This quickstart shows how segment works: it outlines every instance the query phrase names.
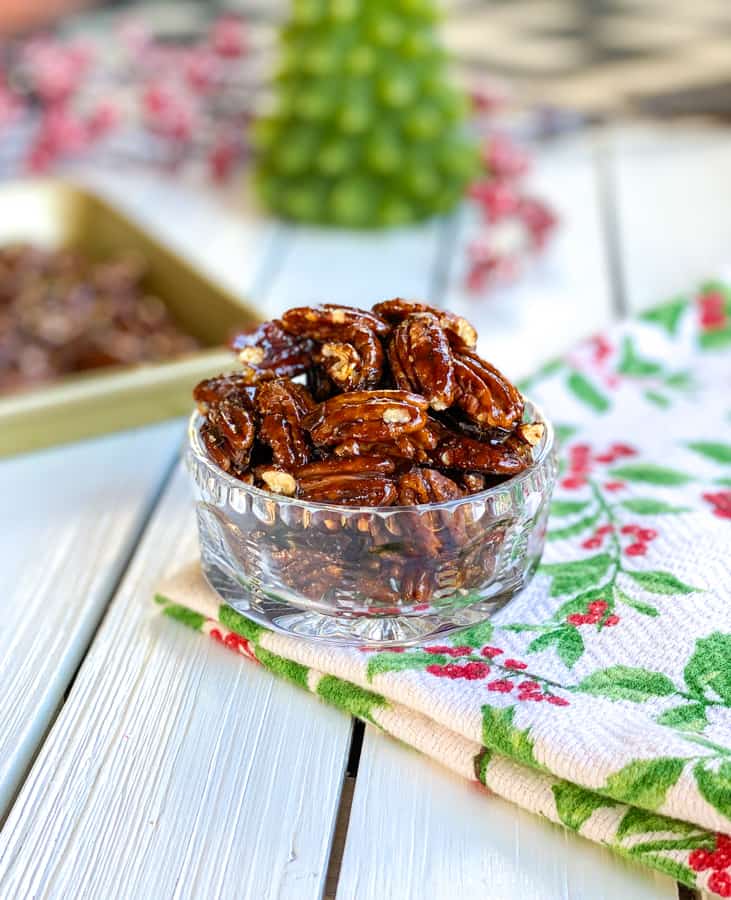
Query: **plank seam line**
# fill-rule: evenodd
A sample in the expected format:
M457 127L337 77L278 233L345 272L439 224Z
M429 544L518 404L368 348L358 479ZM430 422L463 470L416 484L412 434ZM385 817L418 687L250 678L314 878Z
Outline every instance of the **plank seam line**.
M365 725L363 721L353 718L350 745L347 762L343 772L337 814L335 818L324 888L324 899L329 900L335 896L345 848L356 778L363 745Z
M612 310L615 318L625 318L629 312L625 273L622 258L616 176L613 163L614 157L609 136L605 131L595 136L594 151L597 196L599 209L600 228L603 236Z
M458 243L458 236L462 207L460 206L454 213L440 218L436 225L438 232L438 240L431 266L431 270L428 285L428 294L427 301L438 308L442 306L447 293L452 266Z

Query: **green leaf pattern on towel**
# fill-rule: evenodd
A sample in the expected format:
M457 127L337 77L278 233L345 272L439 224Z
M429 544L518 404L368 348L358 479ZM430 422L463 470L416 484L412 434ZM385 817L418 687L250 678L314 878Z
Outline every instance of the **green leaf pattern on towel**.
M658 530L636 523L635 516L671 516L683 514L688 508L648 496L616 501L601 481L580 471L579 484L589 496L579 500L556 499L547 537L550 542L575 541L575 549L568 560L543 564L539 571L550 578L549 595L560 600L548 620L538 623L512 621L503 626L508 632L535 632L526 649L528 653L554 652L568 669L572 669L585 653L590 627L606 635L629 612L650 618L660 617L662 598L679 597L696 593L699 588L684 581L671 572L659 569L636 568L630 561L639 549L645 555L648 543L658 538ZM643 461L610 470L613 478L618 472L665 487L684 484L690 478L683 473ZM577 487L577 474L569 474L570 489ZM635 449L622 445L622 455L634 455ZM596 454L596 459L608 461L612 455L605 452ZM568 448L569 458L576 458L577 446ZM601 551L587 554L587 550Z

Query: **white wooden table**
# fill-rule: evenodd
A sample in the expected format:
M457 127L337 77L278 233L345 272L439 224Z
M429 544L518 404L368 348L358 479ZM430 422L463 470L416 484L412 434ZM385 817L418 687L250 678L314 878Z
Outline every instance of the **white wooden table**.
M294 898L298 900L336 895L338 900L388 898L678 900L678 886L502 802L485 796L428 761L182 627L155 619L150 599L157 580L190 557L195 548L191 496L178 460L184 426L177 421L0 462L2 517L0 587L0 890L1 898ZM118 202L241 294L253 297L267 317L295 304L325 299L364 305L396 294L419 296L468 314L482 330L484 353L517 378L627 310L635 310L708 274L731 256L731 136L716 132L668 132L636 127L561 142L540 152L535 185L560 213L563 225L548 254L518 285L484 300L471 300L461 292L463 253L455 251L475 228L469 214L391 235L347 236L256 222L206 196L153 180L97 181Z

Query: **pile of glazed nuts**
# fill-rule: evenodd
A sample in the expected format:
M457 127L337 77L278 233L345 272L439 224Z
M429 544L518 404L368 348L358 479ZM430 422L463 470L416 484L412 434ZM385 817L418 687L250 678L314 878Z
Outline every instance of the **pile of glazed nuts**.
M199 433L210 457L228 475L277 495L342 507L379 507L386 512L356 511L346 515L326 510L274 510L268 525L253 517L245 525L239 552L244 573L261 577L263 559L269 581L314 600L340 603L339 596L363 598L362 610L387 614L409 607L424 610L459 591L484 588L497 569L509 523L505 518L486 527L468 497L525 470L545 432L542 422L524 422L524 401L517 389L474 351L477 335L465 318L418 303L394 298L366 310L328 304L294 309L231 341L244 369L204 381L195 388L194 396L203 419ZM417 506L467 498L466 502L425 510Z
M193 392L204 421L201 431L209 455L222 470L241 480L276 493L316 502L354 506L407 506L455 499L482 490L524 470L533 460L533 448L543 437L542 423L524 423L524 402L520 393L499 371L475 353L476 331L463 317L416 302L396 299L376 304L371 311L330 304L290 309L283 315L233 339L232 345L244 368L239 372L202 381Z
M140 258L122 255L101 262L93 261L82 253L67 249L51 250L28 244L17 244L0 248L0 393L53 380L63 375L108 366L160 361L194 351L199 346L196 340L181 330L162 301L144 288L146 266Z

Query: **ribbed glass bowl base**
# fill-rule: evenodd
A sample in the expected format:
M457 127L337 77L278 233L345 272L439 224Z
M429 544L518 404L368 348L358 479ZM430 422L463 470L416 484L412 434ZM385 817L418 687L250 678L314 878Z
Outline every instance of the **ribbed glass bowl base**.
M455 597L453 604L445 604L445 609L431 613L420 612L410 615L386 615L328 614L315 609L304 609L283 597L279 597L269 592L262 593L254 586L248 586L214 561L204 559L203 568L206 579L222 600L243 615L270 629L293 636L349 646L377 648L420 645L489 619L494 613L505 605L522 584L489 598L463 605L459 602L471 602L469 597ZM494 585L495 590L500 590L500 585Z

